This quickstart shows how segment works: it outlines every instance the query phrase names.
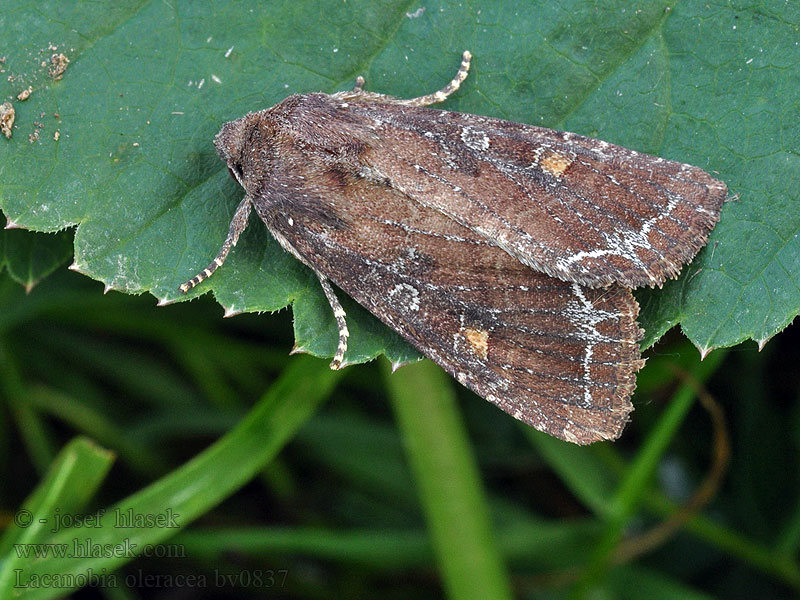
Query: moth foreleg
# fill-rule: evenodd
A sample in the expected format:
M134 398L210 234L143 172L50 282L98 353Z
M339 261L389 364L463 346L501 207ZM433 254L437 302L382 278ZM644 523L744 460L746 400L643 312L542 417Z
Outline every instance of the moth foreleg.
M346 314L334 292L329 280L322 274L314 270L320 282L327 299L333 311L337 324L339 336L337 349L330 365L331 369L338 370L342 365L343 358L347 348L347 341L349 336L349 332L346 322Z
M186 282L180 285L179 288L185 294L194 287L212 275L216 269L223 264L231 248L237 244L239 236L246 228L252 205L250 197L246 196L238 206L229 227L229 231L225 240L218 254L210 264L202 271Z

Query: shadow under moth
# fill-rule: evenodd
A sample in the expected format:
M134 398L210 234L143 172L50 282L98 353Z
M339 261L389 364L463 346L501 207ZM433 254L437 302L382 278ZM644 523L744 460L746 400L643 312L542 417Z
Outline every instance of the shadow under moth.
M366 91L359 76L353 91L292 95L272 107L226 123L213 142L233 177L245 190L219 254L208 267L179 288L185 293L212 274L223 262L245 228L252 208L283 248L314 271L334 312L340 339L331 367L340 368L347 348L346 315L332 287L331 281L463 384L514 417L556 437L580 444L618 437L628 419L637 371L643 366L639 345L638 305L630 290L640 286L659 286L703 247L727 197L726 185L696 167L640 153L580 135L492 118L426 108L455 92L466 77L472 55L465 51L457 76L441 91L408 100Z

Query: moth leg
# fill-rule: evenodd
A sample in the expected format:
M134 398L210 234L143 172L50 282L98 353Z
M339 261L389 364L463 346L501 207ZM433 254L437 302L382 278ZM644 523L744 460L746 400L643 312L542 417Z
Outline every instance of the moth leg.
M237 244L239 236L243 232L247 225L252 206L250 197L246 196L238 206L229 227L229 231L225 240L218 254L210 264L202 271L186 282L178 286L182 293L186 293L194 287L212 275L218 267L222 265L226 258L231 248Z
M352 91L355 92L359 92L363 91L363 86L365 85L365 81L364 77L359 75L356 79L354 87Z
M341 305L328 279L320 273L314 270L320 282L327 299L331 307L338 326L339 337L337 349L330 366L331 369L338 370L342 365L342 361L347 348L347 341L349 336L349 332L346 322L346 314Z
M460 67L456 75L449 84L437 92L416 98L401 100L403 99L393 100L394 103L410 106L424 106L441 102L457 90L466 78L470 67L470 62L472 57L470 51L464 51L462 55L462 59Z

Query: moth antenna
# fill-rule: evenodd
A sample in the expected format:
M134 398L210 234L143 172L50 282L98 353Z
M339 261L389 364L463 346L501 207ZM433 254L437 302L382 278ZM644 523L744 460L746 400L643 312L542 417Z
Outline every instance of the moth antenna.
M469 51L464 51L462 55L462 59L460 67L456 75L449 84L437 92L423 96L415 98L403 100L397 100L396 103L409 106L424 106L441 102L445 100L450 95L456 91L467 77L472 56Z
M330 369L337 370L342 366L343 359L347 348L347 341L349 336L349 332L346 322L346 314L341 305L328 279L320 273L314 270L320 282L327 299L333 311L337 324L339 335L337 350L330 365Z
M364 77L359 75L356 79L354 87L352 91L355 92L359 92L363 91L363 88L365 84L365 79Z
M251 200L249 196L245 196L241 203L239 204L231 221L228 234L218 254L206 268L188 281L180 285L179 288L184 294L212 275L224 262L231 248L237 244L240 235L246 227L251 210Z

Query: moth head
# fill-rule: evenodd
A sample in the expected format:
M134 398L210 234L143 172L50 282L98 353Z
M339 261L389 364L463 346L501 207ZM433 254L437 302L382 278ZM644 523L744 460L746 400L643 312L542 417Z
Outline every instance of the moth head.
M247 138L249 115L226 123L225 123L220 131L215 138L214 144L218 154L223 161L225 161L230 175L243 186L243 158L245 142Z
M268 110L248 114L238 119L225 123L215 139L214 144L219 155L225 162L232 177L250 194L256 191L272 168L271 157L275 147L275 127Z

